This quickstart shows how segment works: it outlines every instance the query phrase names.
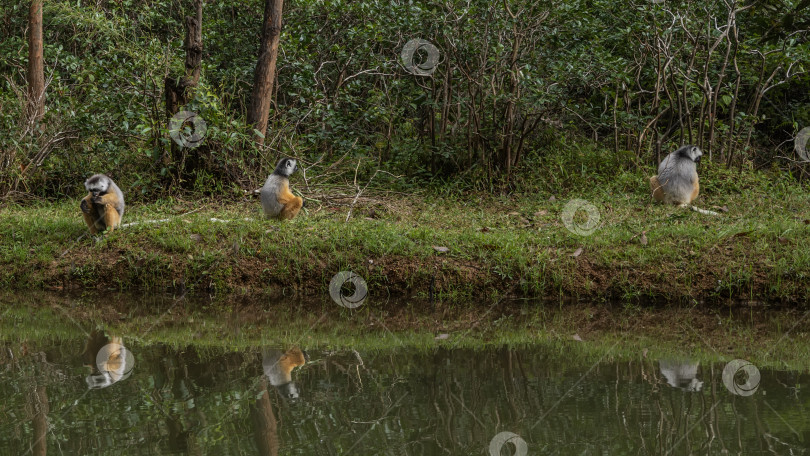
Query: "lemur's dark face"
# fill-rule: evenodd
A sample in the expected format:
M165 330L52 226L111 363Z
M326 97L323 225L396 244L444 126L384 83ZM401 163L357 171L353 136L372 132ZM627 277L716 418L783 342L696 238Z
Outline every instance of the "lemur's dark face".
M285 177L288 177L294 173L297 169L297 163L295 159L288 158L284 158L279 161L275 170L274 173Z
M106 180L108 179L92 177L86 181L85 184L86 189L95 197L104 194L108 191L109 187L109 182Z
M277 386L277 389L282 396L290 400L294 401L300 397L300 394L297 387L294 382L290 382Z

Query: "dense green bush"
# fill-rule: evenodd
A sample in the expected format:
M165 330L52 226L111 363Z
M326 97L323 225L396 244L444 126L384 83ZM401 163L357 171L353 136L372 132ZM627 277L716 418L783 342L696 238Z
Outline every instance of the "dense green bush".
M254 146L244 120L258 50L263 1L207 1L203 9L203 76L187 109L199 113L209 126L202 146L173 158L163 97L164 78L182 76L185 3L179 0L98 2L46 1L44 11L47 114L39 125L25 121L25 89L27 4L0 0L0 196L15 192L45 196L76 195L81 181L92 170L118 175L129 195L148 195L182 189L220 194L259 186L279 155L294 155L311 164L312 182L331 179L328 166L354 171L357 160L364 161L358 172L366 178L378 167L407 177L399 185L461 179L476 188L514 186L526 180L520 172L553 160L554 149L565 146L569 158L594 143L614 156L579 164L609 179L613 163L648 167L674 146L688 142L700 144L714 160L732 164L776 162L782 169L796 167L791 138L810 122L808 94L807 8L799 2L757 2L731 10L723 1L636 1L614 14L615 3L604 0L571 0L553 5L518 2L450 1L399 2L316 0L286 1L273 107L264 147ZM419 77L407 72L399 56L405 43L417 37L435 44L441 57L433 74Z

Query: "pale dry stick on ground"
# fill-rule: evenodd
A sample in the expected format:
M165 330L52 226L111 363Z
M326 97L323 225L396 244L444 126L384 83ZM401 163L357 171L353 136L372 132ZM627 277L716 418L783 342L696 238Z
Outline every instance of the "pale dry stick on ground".
M124 224L120 225L121 229L122 228L139 225L140 224L151 224L162 223L166 222L189 215L199 211L205 208L207 206L203 206L198 208L179 215L163 219L146 220L131 222Z
M720 214L716 212L699 208L693 205L689 205L689 208L692 210L705 215L719 216Z
M209 221L219 223L227 223L239 221L246 221L250 222L251 221L255 221L255 219L246 217L240 220L240 219L233 220L227 219L223 219L213 218L213 217L209 219Z
M204 208L205 206L198 208L193 210L177 216L165 219L150 220L138 221L122 224L118 228L124 228L134 226L141 224L150 224L163 223L171 220L177 218L183 217L198 211ZM70 246L61 253L59 257L62 257L69 251L82 239L89 234L86 231L82 234L73 241L73 245Z

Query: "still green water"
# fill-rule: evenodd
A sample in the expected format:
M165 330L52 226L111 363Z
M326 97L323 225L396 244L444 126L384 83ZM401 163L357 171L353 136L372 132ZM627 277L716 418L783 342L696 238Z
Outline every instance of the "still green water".
M809 454L810 417L805 389L807 373L740 368L730 389L723 379L724 364L708 364L685 360L612 360L608 355L596 363L576 360L565 348L540 346L478 350L443 348L356 351L349 347L328 351L272 346L236 351L140 344L95 332L82 338L26 345L0 344L0 455L166 455L562 455Z

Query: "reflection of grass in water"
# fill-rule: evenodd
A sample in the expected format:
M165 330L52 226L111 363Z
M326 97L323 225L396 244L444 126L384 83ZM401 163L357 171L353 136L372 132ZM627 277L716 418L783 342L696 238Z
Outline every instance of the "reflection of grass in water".
M58 310L51 308L32 309L24 306L17 305L9 309L3 309L0 313L0 341L5 342L23 341L46 344L52 342L57 342L85 337L85 332L93 328L89 325L81 328ZM3 307L7 303L0 303Z
M99 317L103 312L79 305L68 311L76 323L53 307L34 309L18 305L0 319L0 342L26 341L29 345L46 345L54 341L82 339L85 331L102 325L109 334L123 336L125 345L165 344L177 348L191 345L202 352L254 350L263 346L299 346L305 349L393 350L403 348L421 351L457 348L484 349L503 346L518 347L543 346L576 362L685 358L706 362L724 362L743 357L759 367L802 370L810 369L810 339L806 330L810 318L780 341L781 337L802 315L772 312L767 327L752 327L749 321L708 315L697 309L614 309L610 320L588 330L586 323L599 318L597 307L585 308L527 305L514 315L493 314L480 320L473 331L468 329L482 316L473 307L439 323L435 316L416 316L404 321L368 307L352 312L327 302L319 311L316 305L306 305L304 310L296 305L278 305L231 311L216 304L204 306L185 301L163 317L152 313ZM437 341L435 335L449 333L448 339ZM164 312L168 307L164 301L156 308ZM573 341L573 334L581 334L583 341Z

